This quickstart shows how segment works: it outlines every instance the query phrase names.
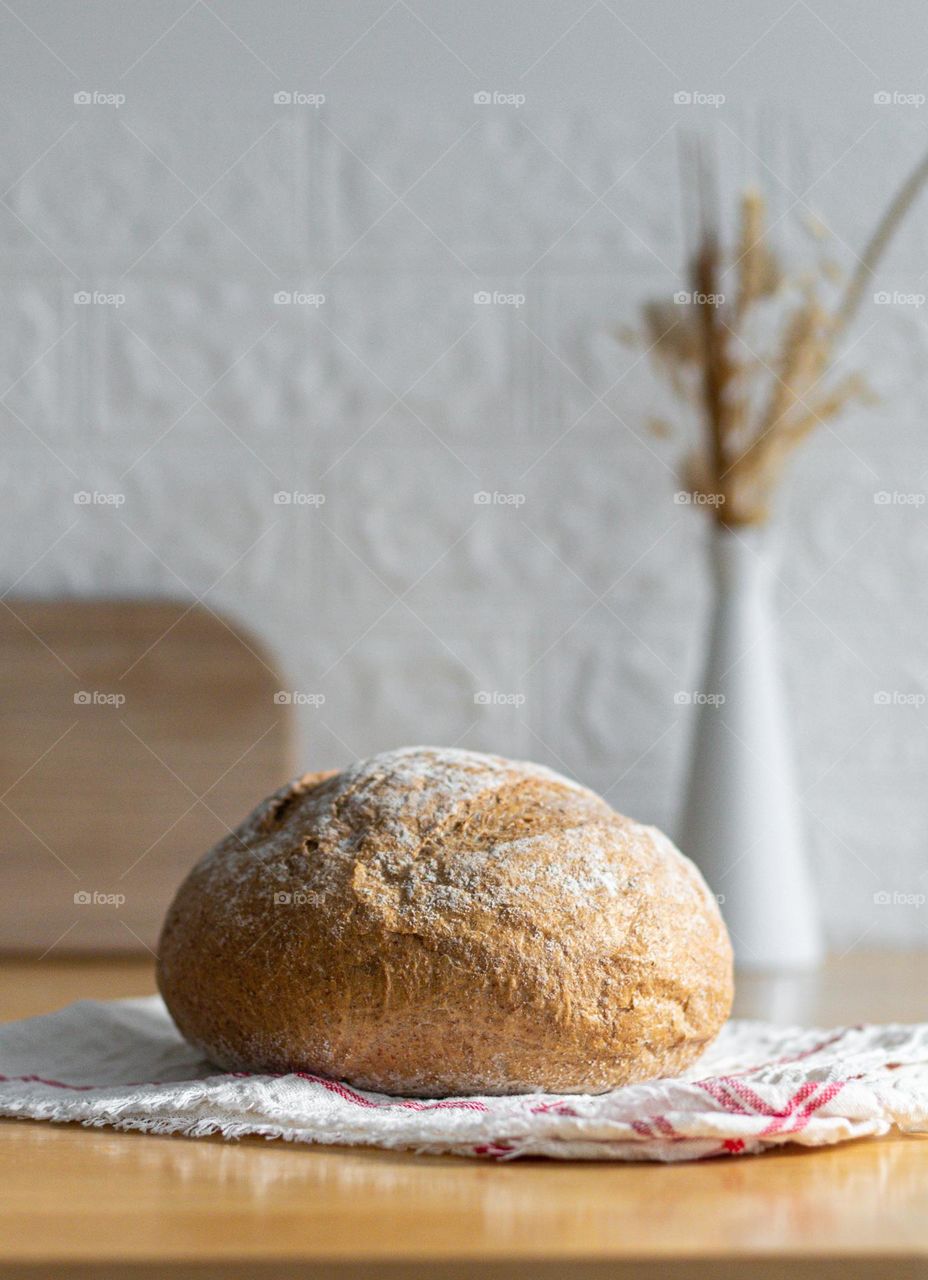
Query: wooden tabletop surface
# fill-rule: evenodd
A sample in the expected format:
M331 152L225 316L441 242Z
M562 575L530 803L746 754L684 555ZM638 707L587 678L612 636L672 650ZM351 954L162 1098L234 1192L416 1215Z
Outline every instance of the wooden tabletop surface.
M0 1279L15 1277L227 1277L400 1278L637 1276L727 1280L734 1277L928 1277L928 1145L918 1137L867 1140L814 1151L791 1148L765 1155L672 1166L568 1163L532 1160L503 1164L362 1150L318 1149L261 1140L185 1139L8 1120L0 1122ZM828 1025L865 1020L923 1020L927 956L854 954L799 979L741 979L737 1013ZM151 965L140 960L5 961L0 969L0 1018L16 1018L51 1010L78 998L145 994L153 990Z

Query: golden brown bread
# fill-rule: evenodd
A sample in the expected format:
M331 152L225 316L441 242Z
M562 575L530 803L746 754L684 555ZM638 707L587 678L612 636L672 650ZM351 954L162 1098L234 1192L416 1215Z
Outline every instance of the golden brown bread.
M731 947L715 901L698 872L660 832L620 816L595 794L540 766L458 750L411 748L377 756L343 772L309 774L277 792L198 863L179 890L163 926L158 965L159 986L179 1030L214 1062L227 1069L317 1072L372 1089L413 1096L534 1091L590 1092L681 1071L711 1042L729 1014L733 992Z

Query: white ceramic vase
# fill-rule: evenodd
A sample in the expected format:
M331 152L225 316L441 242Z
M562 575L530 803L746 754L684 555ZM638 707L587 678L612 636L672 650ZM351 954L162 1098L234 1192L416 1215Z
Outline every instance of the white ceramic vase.
M719 899L732 936L737 966L746 969L795 969L813 966L823 956L820 924L803 841L801 814L790 746L791 735L777 655L777 624L773 609L775 552L764 530L731 530L715 527L712 551L716 596L704 678L693 698L697 705L679 845L696 862Z

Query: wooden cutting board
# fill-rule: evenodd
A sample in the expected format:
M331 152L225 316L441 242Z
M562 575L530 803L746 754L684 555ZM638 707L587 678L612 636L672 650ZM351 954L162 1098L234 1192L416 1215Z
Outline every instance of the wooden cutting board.
M11 600L0 606L0 664L4 689L0 709L0 947L33 952L143 951L155 947L162 916L178 883L196 859L294 771L290 707L274 700L283 683L267 654L253 638L209 610L181 602L115 601L32 602Z

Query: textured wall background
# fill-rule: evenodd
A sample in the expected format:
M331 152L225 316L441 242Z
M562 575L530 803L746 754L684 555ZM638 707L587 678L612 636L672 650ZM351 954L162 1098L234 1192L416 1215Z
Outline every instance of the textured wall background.
M698 685L708 598L704 519L675 501L677 461L693 425L670 402L647 359L614 339L647 299L679 289L684 250L676 152L681 131L711 131L726 188L763 180L783 247L798 246L811 210L834 231L834 258L849 268L889 191L927 146L923 10L910 2L879 13L868 3L652 4L352 0L338 4L11 1L0 10L3 57L0 246L4 319L0 347L5 529L0 570L10 606L18 595L145 594L194 597L245 622L279 654L290 690L326 699L302 711L306 766L325 767L408 741L443 742L537 758L605 791L618 808L673 828L691 716L673 697ZM882 398L814 439L782 496L780 611L810 836L833 944L924 941L928 908L874 900L879 891L918 897L926 892L928 720L926 469L928 210L922 202L872 286L906 296L889 306L868 299L850 342ZM651 419L670 416L676 437L654 435Z

